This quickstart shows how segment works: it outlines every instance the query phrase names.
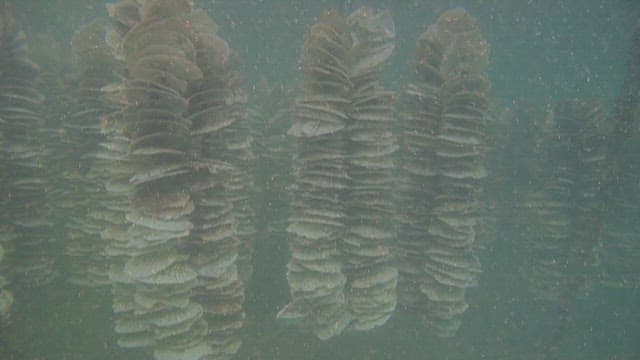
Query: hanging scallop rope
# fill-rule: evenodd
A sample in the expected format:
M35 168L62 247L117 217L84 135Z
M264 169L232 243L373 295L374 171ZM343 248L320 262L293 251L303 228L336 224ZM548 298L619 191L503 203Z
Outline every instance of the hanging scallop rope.
M1 240L0 242L0 341L6 338L9 328L11 314L11 310L14 300L13 293L6 287L9 285L9 281L5 276L6 272L6 268L3 263L5 256L5 251ZM15 358L10 355L11 351L6 345L4 340L3 345L0 349L0 356L4 358Z
M133 193L125 216L130 225L127 231L127 242L119 245L128 250L128 257L122 269L115 269L112 276L120 281L133 299L133 307L116 321L116 331L122 334L118 344L125 347L153 347L155 359L197 359L212 354L211 346L204 341L208 331L207 323L202 318L203 306L190 300L191 293L197 282L197 273L187 262L188 257L179 250L179 243L187 240L193 225L189 218L194 209L191 193L193 173L191 157L190 125L186 117L188 106L186 94L189 83L202 78L202 73L196 64L196 50L191 40L189 16L192 10L191 1L163 1L147 0L139 9L140 20L122 37L121 49L127 72L126 79L121 85L120 92L124 106L119 118L123 135L128 139L127 161L130 165Z
M362 7L346 18L333 11L325 13L322 20L313 26L305 42L301 58L303 77L299 95L295 98L294 122L288 133L297 139L297 152L293 162L294 189L289 227L291 256L287 276L291 292L291 302L277 315L281 319L301 323L322 340L340 334L348 325L357 330L366 330L385 323L394 309L397 272L391 265L391 242L394 236L391 222L392 204L390 196L393 163L390 157L396 147L391 132L391 94L382 90L378 82L379 74L393 50L394 27L389 13Z
M6 171L13 175L3 185L3 195L7 218L6 224L10 224L12 231L16 235L10 267L16 281L35 286L49 284L59 275L55 267L56 240L53 236L54 225L51 220L46 201L48 183L45 177L46 169L45 165L46 143L42 139L45 120L41 115L44 98L37 89L39 67L27 57L27 37L17 26L12 17L8 3L1 2L1 12L0 67L3 71L0 80L0 124L4 137L3 151L6 162Z
M8 289L11 280L10 271L6 259L11 256L15 233L6 225L0 226L0 336L4 335L4 330L8 324L11 307L13 303L13 295ZM9 6L3 2L0 15L2 21L0 24L0 57L3 55L6 43L10 38L5 33L13 31L11 23L8 21L13 21L11 15ZM8 162L9 160L5 151L0 151L0 188L5 189L9 188L9 179L7 175ZM5 224L9 223L9 213L6 211L8 198L4 192L0 195L0 223ZM6 124L4 120L0 118L0 150L6 146L3 132L6 128Z
M347 277L346 297L353 320L350 327L355 330L368 330L386 323L396 306L396 290L398 273L391 259L391 246L395 238L393 218L394 210L391 194L394 164L391 156L398 149L391 129L393 124L392 109L392 93L384 90L378 80L394 49L395 28L389 12L362 7L351 14L347 19L352 41L352 61L348 74L352 86L349 97L345 147L348 180L348 188L345 195L346 230L339 244L343 265L343 271Z
M606 130L598 103L579 100L572 100L555 105L545 122L540 141L541 152L536 160L538 167L538 190L532 193L528 200L535 215L536 235L526 247L530 254L523 266L523 272L528 280L530 291L538 298L556 303L567 301L583 294L593 285L600 243L601 187L605 178Z
M293 124L288 133L296 139L296 148L292 167L294 180L292 194L290 223L287 229L291 258L288 264L287 278L290 290L291 302L278 313L279 320L301 324L322 339L328 339L342 332L351 320L344 291L347 280L342 270L338 244L345 225L346 216L343 203L344 193L348 185L348 177L345 163L345 131L348 119L346 106L349 102L351 83L348 77L348 57L352 45L345 20L338 12L330 11L323 15L322 20L313 26L304 43L301 59L303 75L300 93L295 100Z
M481 269L473 250L475 221L478 191L486 174L484 166L486 116L488 109L490 84L487 78L488 46L480 33L476 22L464 9L458 8L446 12L419 38L414 65L413 82L405 90L403 107L402 172L398 186L398 200L400 204L398 256L400 275L399 292L400 302L404 307L414 309L421 313L425 322L440 336L452 336L460 326L460 316L468 307L465 298L465 290L476 283L475 276Z
M199 161L212 168L225 169L222 176L205 172L204 177L199 177L193 193L195 208L192 218L193 223L192 238L187 245L191 256L190 262L198 272L199 282L194 291L194 299L204 306L204 316L209 326L208 339L212 347L212 355L207 359L229 359L238 351L241 341L238 330L244 325L244 286L251 273L251 252L254 233L252 208L249 203L249 190L253 188L249 170L249 161L252 157L250 137L248 133L246 114L246 96L241 88L242 81L235 56L227 42L216 34L217 27L204 11L197 10L191 14L192 40L197 50L196 61L203 74L202 78L192 83L188 89L189 107L188 118L192 124L192 142Z
M570 324L575 300L586 295L598 279L599 251L601 247L601 220L603 212L602 189L607 173L606 159L608 130L598 102L575 99L554 105L543 126L540 157L536 161L538 168L537 190L530 195L529 203L535 216L531 219L536 229L534 236L526 243L527 255L522 269L531 292L536 298L554 306L557 312L550 335L550 343L540 350L549 356L557 356Z
M129 181L134 174L135 166L128 155L130 139L124 133L124 110L128 105L127 99L123 91L123 83L114 83L103 86L101 100L106 106L112 108L113 112L102 115L100 119L100 131L104 137L95 156L97 162L104 165L105 170L102 181L107 196L104 201L104 209L110 212L109 222L105 223L100 235L105 247L105 253L109 265L109 278L111 282L115 332L119 335L118 344L127 348L150 346L152 341L148 331L149 325L140 326L136 318L136 312L145 298L136 292L135 279L124 272L125 264L138 252L132 241L129 231L131 226L126 216L130 208L130 200L134 195L134 185ZM110 57L119 64L125 77L122 40L126 33L140 21L139 6L137 2L124 0L106 5L111 21L110 26L105 29L104 40L110 51Z
M238 350L241 343L238 331L243 325L244 286L239 269L241 241L246 239L239 235L239 227L244 226L242 235L250 236L251 213L244 210L248 199L245 186L251 186L245 163L250 157L250 139L244 124L246 96L242 92L237 63L227 43L216 34L217 26L204 11L193 9L190 1L147 0L142 5L125 0L107 6L115 25L106 40L118 47L127 69L126 81L104 87L107 100L120 105L122 110L103 117L103 129L107 134L103 155L114 163L107 179L106 188L113 198L110 208L117 210L124 209L125 224L115 221L103 231L102 236L111 240L106 252L113 258L112 272L116 330L120 335L119 344L124 347L153 347L155 359L230 359Z
M61 45L52 34L31 33L29 37L29 57L40 66L37 85L39 91L43 96L42 115L45 119L43 126L37 130L41 147L41 156L45 164L43 176L47 181L46 201L49 207L49 220L55 224L51 238L60 239L60 245L65 245L69 235L66 226L77 213L70 214L73 210L77 209L79 204L74 201L74 187L77 183L66 179L81 174L87 168L77 165L85 164L85 160L78 160L78 156L87 155L78 150L87 142L81 141L71 144L65 125L73 108L73 95L68 90L66 79L70 68L70 61ZM84 210L89 207L80 205ZM59 255L62 248L57 248ZM87 217L81 214L80 218Z
M610 168L608 197L605 202L612 204L606 214L604 234L603 265L602 284L608 287L640 288L640 246L637 240L637 235L640 230L640 225L636 220L640 215L640 199L638 199L636 168L638 150L638 123L640 119L640 22L638 22L632 35L631 48L628 59L627 70L621 90L617 97L613 111L609 118L614 128L608 153Z
M13 303L13 297L12 292L7 289L8 281L4 274L4 271L0 271L0 333L2 333L2 329L7 325L9 320L11 307ZM3 261L5 258L5 252L4 248L0 242L0 269L5 269L3 266Z
M73 111L63 125L65 129L64 140L71 162L64 163L63 176L68 190L65 194L66 201L72 206L66 211L69 215L66 226L68 238L66 253L70 258L70 271L67 281L77 285L94 286L110 284L108 276L108 262L104 255L106 243L101 234L104 228L115 222L122 221L119 212L115 212L107 206L111 197L105 189L103 181L112 164L110 157L105 155L105 134L101 133L100 120L103 116L113 111L113 104L103 100L102 93L103 87L117 80L116 76L122 73L122 64L116 59L112 49L106 42L106 34L110 27L105 21L96 21L78 28L72 39L73 75L71 86Z

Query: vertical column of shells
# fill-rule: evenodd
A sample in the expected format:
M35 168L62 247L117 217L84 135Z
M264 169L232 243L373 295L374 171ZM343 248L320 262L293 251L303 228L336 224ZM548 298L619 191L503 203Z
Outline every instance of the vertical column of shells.
M393 223L394 210L391 195L394 165L391 157L397 148L391 129L392 121L392 93L384 90L379 82L380 75L394 49L395 28L389 12L362 7L351 14L347 19L352 40L352 64L347 73L352 89L348 97L346 141L348 188L345 198L346 226L344 234L339 244L343 265L343 271L347 278L346 296L353 319L350 328L357 330L366 330L382 325L388 320L396 306L397 270L391 260L391 246L395 238Z
M9 269L5 260L10 251L9 248L12 244L12 234L7 227L3 226L0 229L0 335L8 323L11 308L13 301L13 297L12 292L7 289L10 283ZM5 167L6 163L3 152L0 152L0 187L6 188L7 176ZM6 223L8 214L5 213L5 201L3 196L0 196L0 223ZM4 146L1 122L0 123L0 149ZM0 44L0 49L2 48L2 44Z
M575 210L573 216L575 245L571 247L570 261L575 264L575 270L572 275L575 279L572 283L577 284L579 293L584 293L593 288L600 274L603 218L605 205L604 200L605 184L609 183L609 163L607 155L609 145L608 141L611 137L611 130L610 125L605 117L598 101L587 101L581 100L574 106L578 108L574 113L577 118L583 119L578 137L578 147L577 152L579 173L576 183L579 192L575 204Z
M7 151L2 150L0 153L0 190L0 209L0 241L0 272L1 281L0 291L10 285L11 278L7 260L11 255L14 242L15 233L9 224L10 220L10 213L7 209L8 201L10 200L9 193L6 189L9 189L9 184L10 178L7 172L10 158ZM6 36L6 32L11 30L13 25L6 22L12 20L9 7L3 3L0 9L0 49L0 57L3 57L7 40L12 38ZM0 324L0 334L8 316L13 297L9 297L9 291L2 294L0 309L2 313L1 317L3 324ZM4 149L6 145L4 131L6 131L6 124L4 120L0 120L0 149Z
M221 189L232 205L232 213L237 225L236 236L239 241L239 247L237 265L240 278L244 284L250 281L252 274L253 243L256 237L254 200L255 182L250 170L254 155L252 146L253 138L250 133L246 110L247 96L240 88L241 79L234 67L233 61L228 59L229 54L225 54L223 62L226 67L226 94L222 96L225 102L224 107L226 114L221 116L227 118L230 123L208 138L210 152L218 154L219 159L231 165L230 173L223 184Z
M73 192L71 185L65 178L70 169L82 169L70 156L70 150L75 150L75 144L69 145L66 128L64 124L69 117L71 106L71 94L66 91L68 83L66 81L70 65L66 52L55 38L49 34L34 33L29 35L29 57L41 67L38 76L38 88L44 100L41 105L41 109L47 109L41 113L45 119L43 127L38 130L38 135L41 146L41 157L46 164L45 171L42 176L47 179L46 201L49 207L47 216L51 222L56 224L50 237L62 240L57 243L64 246L68 236L65 225L72 216L68 216L67 210L74 207L72 196L66 196ZM58 246L56 253L59 254L65 251Z
M0 336L4 334L9 322L11 312L11 308L14 300L12 292L8 289L11 278L8 263L5 259L11 256L12 250L14 233L9 226L3 225L9 223L9 215L6 202L8 199L4 191L0 192L0 224L3 224L0 228ZM7 165L8 159L5 151L0 151L0 189L8 189L9 177L7 173ZM2 57L6 38L4 34L7 28L5 22L9 15L4 12L9 8L3 8L0 14L0 44L0 57ZM5 144L3 131L5 123L4 120L0 120L0 149L4 148Z
M578 160L572 157L568 159L567 147L572 145L567 138L570 134L566 131L562 132L563 138L553 139L554 134L561 135L561 131L550 131L551 126L547 123L552 118L548 116L538 130L538 145L539 151L533 162L534 171L540 183L538 187L528 195L526 199L533 215L532 221L537 225L529 238L525 247L530 256L526 256L521 271L527 282L529 291L537 298L555 302L560 298L565 285L563 273L566 269L566 248L570 231L569 203L573 179L569 177L567 165L573 166Z
M0 228L0 334L3 334L8 324L14 299L12 292L8 289L11 278L8 263L5 259L11 257L15 234L9 225L10 219L10 213L7 209L10 199L10 193L5 189L9 189L10 178L8 174L9 151L0 151L0 188L4 190L0 194L0 223L3 224ZM0 58L4 58L8 43L11 42L12 36L7 36L15 31L15 24L10 11L8 4L3 2L0 6ZM3 131L6 130L6 123L4 119L0 119L0 149L4 149L6 145Z
M604 180L605 149L602 119L598 103L579 100L572 100L555 105L545 122L541 141L543 151L537 160L539 176L539 190L530 195L530 203L538 225L536 235L527 246L530 256L526 256L523 272L533 295L540 299L555 302L565 302L584 293L592 284L599 245L600 223L600 187Z
M10 314L11 307L13 303L13 295L11 291L7 287L9 283L8 279L5 276L7 272L3 271L7 269L3 265L3 261L5 258L5 249L0 241L0 333L2 333L4 328L8 325Z
M628 56L627 69L622 87L616 99L614 108L610 117L613 130L612 141L608 147L608 155L611 173L608 180L610 188L606 200L609 204L605 219L602 258L602 284L609 287L638 288L640 283L640 244L637 240L637 235L640 231L640 224L636 220L640 215L640 198L637 189L637 176L636 167L639 151L638 124L640 120L640 23L637 23L631 38L631 48Z
M204 341L208 331L207 323L202 319L203 307L189 299L196 284L197 274L186 261L187 256L179 252L179 244L187 239L193 226L189 218L195 207L190 194L193 181L193 168L191 160L191 121L185 117L189 104L185 97L189 83L202 78L202 73L196 64L196 50L191 38L191 22L192 2L179 0L146 0L139 9L140 20L123 36L121 48L128 76L122 85L121 94L126 105L121 114L123 136L129 139L128 159L131 163L132 175L129 182L135 187L126 216L131 225L127 231L128 241L122 245L129 250L129 258L124 265L122 276L129 278L133 289L134 308L118 321L115 329L122 334L119 345L132 347L149 346L154 348L154 359L200 359L212 353L211 346Z
M10 268L16 279L30 285L43 285L51 283L58 275L55 265L55 240L52 236L54 225L49 219L46 201L48 189L43 156L46 144L42 142L41 136L45 121L41 115L42 111L41 106L44 99L37 88L39 67L28 58L26 37L14 21L8 2L1 2L0 67L2 71L0 79L0 123L4 136L4 156L6 160L6 172L12 176L6 180L3 192L8 224L15 235Z
M130 209L130 201L134 193L134 185L128 180L134 175L135 167L128 155L130 139L124 134L127 99L123 90L125 82L115 82L102 87L101 101L113 111L100 116L100 130L104 137L96 154L96 160L105 166L103 186L107 196L104 202L104 209L110 213L109 221L102 230L100 235L105 244L105 253L109 267L109 277L111 284L115 331L119 335L118 344L122 347L137 347L148 346L152 343L146 326L141 326L136 315L139 301L144 303L145 298L136 293L135 279L124 272L124 265L137 253L138 246L131 242L130 231L131 227L125 216ZM140 20L139 5L136 0L123 0L105 5L112 23L105 29L104 40L124 77L125 75L122 39Z
M319 22L313 25L305 41L301 54L302 78L299 92L294 101L293 124L287 133L295 138L296 145L292 168L293 177L290 224L287 228L291 257L287 267L287 279L289 284L291 300L278 314L278 319L300 324L311 330L318 338L327 339L340 333L347 327L351 320L344 291L347 280L343 272L338 245L345 226L344 192L349 184L345 160L345 148L348 106L351 92L353 86L349 77L350 56L352 44L346 19L334 11L327 11Z
M232 215L236 223L235 235L239 241L239 248L237 264L240 277L243 282L249 281L252 271L251 261L253 248L252 243L256 234L254 220L255 216L251 202L254 185L253 177L249 170L254 157L252 146L253 139L250 134L246 108L247 96L241 88L242 80L239 71L239 61L230 49L226 41L215 34L217 25L212 22L205 13L201 12L202 16L194 16L194 29L198 50L198 62L203 70L204 79L192 89L193 94L189 94L191 104L190 113L195 125L194 135L203 136L205 157L222 161L231 166L227 169L230 173L226 175L217 196L226 197L225 201L232 205Z
M116 76L121 73L121 64L116 60L112 48L106 43L106 35L110 25L103 21L95 21L79 28L74 34L72 41L73 75L71 90L75 104L73 111L64 125L66 134L65 139L70 162L64 169L65 183L72 189L65 196L71 207L67 210L71 215L66 225L68 238L66 253L70 258L70 268L67 280L75 285L94 286L110 284L108 273L108 263L104 255L106 243L101 234L106 228L115 222L122 223L122 213L111 209L109 205L111 196L105 189L103 182L112 165L108 142L100 127L100 119L114 110L113 105L103 99L102 95L103 87L117 80Z
M601 271L601 284L609 288L637 289L640 285L640 244L637 237L640 232L640 224L637 220L640 216L640 194L637 190L638 180L636 169L639 160L640 150L640 139L636 130L623 145L618 144L616 158L609 158L610 163L616 163L616 173L612 174L618 178L610 183L611 187L607 195L608 209L604 215L602 260Z
M246 97L241 88L241 80L233 54L226 41L216 34L216 26L204 11L194 11L190 17L197 64L204 76L191 84L188 91L189 107L188 118L192 123L192 141L195 145L199 161L207 168L223 170L222 174L217 170L212 174L207 170L198 180L197 190L193 194L195 209L191 217L194 227L188 246L192 254L190 261L198 273L198 286L194 289L192 298L204 306L204 317L209 327L207 340L212 347L212 354L205 359L229 359L238 351L241 341L238 331L243 325L244 286L241 268L250 265L242 260L243 242L248 241L248 227L252 221L246 208L250 183L246 163L250 154L244 123L246 119Z
M460 316L468 307L465 298L466 289L476 283L475 274L480 271L480 265L473 251L474 231L478 192L486 173L484 166L486 116L490 86L486 73L488 54L488 47L479 30L476 22L464 9L458 8L444 13L419 39L414 66L414 82L407 87L403 131L402 174L398 194L401 206L398 258L400 277L399 290L401 305L421 311L424 320L438 336L453 336L460 325Z
M4 243L2 238L0 238L0 337L5 338L8 330L8 325L10 324L11 310L14 300L13 294L8 287L9 283L9 279L6 277L8 274L7 269L4 262L6 253L3 244ZM1 231L0 236L5 237L4 230ZM4 353L3 349L0 349L0 354ZM5 220L1 216L0 220ZM1 180L2 173L0 173L0 178Z

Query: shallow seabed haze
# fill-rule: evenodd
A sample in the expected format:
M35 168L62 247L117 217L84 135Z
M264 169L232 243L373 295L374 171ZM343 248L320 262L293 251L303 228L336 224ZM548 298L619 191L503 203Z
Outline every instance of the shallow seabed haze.
M343 1L230 0L198 1L194 3L215 21L219 35L235 53L233 71L240 75L248 130L253 140L253 157L240 172L254 178L244 184L248 200L235 207L252 206L256 233L248 242L252 274L244 279L244 321L238 335L243 343L233 359L261 360L474 359L612 359L625 360L640 359L640 169L640 95L640 3L630 0L501 1L497 0ZM408 84L418 83L416 45L421 34L446 11L461 6L474 18L489 50L486 74L491 86L486 112L487 130L483 136L487 176L475 193L479 207L475 230L474 255L482 265L464 295L468 305L455 336L440 337L422 318L421 310L399 302L385 324L366 331L345 331L322 341L304 323L292 326L275 318L290 301L290 234L285 231L289 217L293 217L288 202L301 191L294 169L305 142L288 133L306 88L303 49L312 26L322 20L324 11L334 9L345 17L362 6L388 10L395 25L395 50L379 74L379 85L389 92L393 135L399 139L396 164L403 164L403 120L406 116ZM15 239L10 185L21 173L11 172L9 138L0 104L0 206L0 245L8 249L4 261L0 254L0 291L6 275L13 300L8 319L0 320L0 360L151 359L152 349L120 347L114 330L113 293L111 285L81 286L67 280L77 269L76 258L69 256L69 244L79 235L68 227L83 211L73 207L76 200L88 211L94 207L91 196L78 200L71 185L57 192L55 187L73 171L92 175L83 152L92 153L91 144L73 143L64 123L72 121L81 97L102 96L77 92L72 59L73 33L95 19L109 20L105 1L89 0L9 0L16 24L25 32L29 58L39 66L38 89L46 98L41 116L54 127L46 131L65 141L43 150L50 159L41 173L48 185L42 195L61 203L47 205L54 223L42 255L50 259L41 265L60 276L34 286L11 266L26 263L18 258L20 245L6 245ZM548 230L563 226L565 220L574 226L569 234ZM574 190L597 176L595 190ZM600 149L607 155L592 161L584 154ZM225 140L224 135L199 145L219 151L212 143ZM177 240L179 251L201 249ZM233 155L211 155L216 160L234 162ZM569 209L566 218L554 215L558 208ZM7 76L4 61L0 66L0 81ZM393 168L394 180L403 176L402 169ZM388 194L401 192L395 180ZM389 245L391 252L403 239L395 239ZM404 233L395 224L395 235ZM571 185L561 180L571 177Z

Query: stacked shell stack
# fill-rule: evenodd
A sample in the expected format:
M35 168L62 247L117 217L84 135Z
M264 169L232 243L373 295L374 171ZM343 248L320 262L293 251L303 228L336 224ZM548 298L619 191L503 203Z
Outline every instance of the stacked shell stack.
M362 7L346 18L352 40L352 62L347 74L352 88L348 97L346 139L345 145L348 180L348 189L345 196L346 228L339 247L343 261L343 271L347 277L346 295L353 321L350 328L357 330L368 330L386 323L396 306L397 271L391 259L392 251L391 246L395 236L392 219L394 211L391 195L394 163L391 156L398 149L391 129L393 121L392 112L392 93L384 90L380 84L381 73L394 49L395 28L389 12Z
M618 148L614 158L609 157L610 163L616 163L615 181L609 181L611 187L607 196L607 200L610 204L604 219L603 230L602 269L601 281L604 286L611 288L617 288L636 289L640 286L640 244L637 239L640 228L640 224L637 220L640 215L640 193L636 191L638 184L635 168L637 165L640 152L640 140L635 130L624 144L617 144Z
M49 220L62 226L55 226L54 231L51 236L59 239L66 239L68 234L64 225L68 220L69 209L75 208L74 197L74 183L67 181L64 177L71 172L79 175L80 171L74 172L69 169L84 169L76 165L84 161L77 161L77 156L87 155L74 152L82 142L70 144L64 124L69 118L70 111L73 107L73 95L67 91L67 80L70 66L67 55L62 46L52 34L29 33L29 57L41 67L38 77L38 88L43 97L42 109L47 109L41 114L45 119L43 127L36 130L41 143L41 157L47 165L44 169L43 177L47 179L48 187L46 194L46 200L50 207ZM59 245L65 244L62 240Z
M103 87L117 80L116 75L122 72L110 46L106 42L106 35L110 26L102 21L95 21L79 28L75 33L72 40L74 101L77 105L64 124L67 146L74 154L70 157L76 160L64 169L65 182L74 190L65 195L72 206L70 210L72 214L66 225L68 238L66 253L70 258L70 273L67 280L75 285L94 286L110 284L108 277L108 264L104 254L106 244L100 233L113 222L122 222L122 213L111 210L107 205L111 198L105 189L103 181L112 164L104 144L107 140L100 127L102 117L114 110L101 96Z
M101 128L105 138L99 145L101 149L96 152L96 162L105 165L103 184L107 197L103 203L103 210L109 214L109 218L99 234L104 246L104 254L109 267L108 274L112 289L112 306L115 316L116 332L122 335L137 332L127 327L129 320L134 317L134 313L137 308L135 297L135 281L130 277L124 275L124 265L130 259L131 251L129 244L130 237L128 230L131 224L126 219L126 214L129 209L129 199L133 196L134 186L128 182L134 170L133 165L128 157L129 139L122 135L113 118L118 114L104 115L101 120ZM127 344L127 339L123 337L118 341L122 346L135 347L135 340Z
M139 6L125 1L121 9L110 7L110 13L117 14L116 10L138 9L139 18L121 38L121 52L127 73L118 93L124 106L117 116L118 130L128 140L127 167L131 172L129 183L134 187L125 217L130 224L126 232L127 239L118 245L128 251L128 258L121 269L114 268L111 275L119 283L117 299L133 299L133 303L125 301L122 314L116 322L116 331L122 335L118 343L124 347L152 347L155 359L199 359L213 352L205 340L208 330L207 324L202 318L203 306L190 300L191 293L197 282L197 274L187 262L188 257L180 251L179 244L187 241L193 226L189 218L194 209L191 193L193 178L190 122L186 117L188 106L186 95L189 82L202 79L202 73L196 63L196 50L191 37L189 16L193 5L191 1L172 0L148 0Z
M345 162L345 133L348 121L348 105L350 101L352 84L348 76L352 43L345 17L334 11L327 11L319 22L313 25L303 45L301 60L303 74L299 92L295 100L292 126L288 132L296 141L292 166L293 183L288 232L291 257L287 266L287 276L291 300L278 314L278 320L299 324L308 329L321 339L327 339L339 334L348 326L351 321L344 290L347 280L343 270L338 244L344 231L346 216L343 202L349 179Z
M573 114L576 118L583 119L578 136L578 177L576 183L578 194L573 215L574 229L574 238L569 260L576 268L571 274L574 279L573 284L578 286L579 294L584 294L593 288L599 274L599 268L602 245L602 235L604 208L604 192L609 190L603 187L609 183L609 171L608 151L611 128L598 102L580 100L577 104L569 103L574 107Z
M424 321L438 336L453 336L460 325L460 317L468 307L465 298L466 289L475 284L480 265L474 251L477 197L486 173L484 166L486 119L489 103L490 84L487 78L488 46L481 34L475 20L464 9L458 8L446 12L419 38L414 69L414 82L408 86L405 95L402 154L402 174L399 186L398 197L401 204L401 214L399 221L398 265L400 272L399 296L402 305L422 313Z
M0 66L3 70L0 76L0 124L4 137L3 156L6 160L6 171L12 175L3 188L8 225L16 235L13 247L14 254L10 260L10 267L16 281L22 281L28 285L43 285L51 283L58 275L55 265L56 239L52 237L54 225L50 218L46 201L49 181L45 178L45 164L46 142L42 141L42 130L46 122L41 115L44 98L37 88L39 67L28 58L26 36L17 26L12 17L8 3L0 3L1 30Z
M154 347L156 359L229 359L242 344L237 331L243 324L244 287L238 269L240 239L237 235L237 223L251 219L240 219L234 208L248 183L242 172L250 153L250 142L243 125L245 98L240 88L241 81L235 60L227 43L216 34L217 26L204 11L194 9L191 1L169 0L149 0L142 3L124 0L107 6L115 26L107 37L118 49L127 69L127 81L103 88L108 99L123 109L103 117L103 129L109 133L104 155L115 163L105 185L113 197L112 209L120 210L125 205L126 220L132 225L127 228L116 222L103 231L103 236L111 240L106 252L114 258L112 269L116 331L121 334L120 345L126 347Z
M539 190L531 194L531 204L538 230L527 246L527 250L531 255L526 258L523 270L531 292L538 298L552 302L567 301L586 292L593 284L600 245L601 187L605 179L605 128L598 103L580 100L571 100L554 105L544 124L540 157L536 159L540 169Z
M0 332L7 325L13 300L13 295L8 289L11 278L9 268L5 259L11 256L15 234L9 227L3 226L0 229ZM9 180L7 176L7 160L4 152L0 152L0 187L6 189ZM8 223L8 214L6 211L6 199L3 193L0 197L0 223ZM4 148L4 139L2 131L4 127L4 121L0 119L0 148ZM0 32L4 29L0 26ZM1 32L0 39L3 39ZM1 48L3 43L0 43Z
M602 281L604 285L611 287L638 288L640 284L640 243L636 240L640 226L636 220L640 214L640 200L638 196L635 166L638 162L638 124L640 120L640 23L637 22L631 39L631 50L628 56L627 69L621 90L616 99L615 105L610 118L613 128L613 141L609 144L608 155L611 173L608 180L611 186L608 202L612 204L605 221L605 237L603 251L603 272Z
M5 290L10 284L10 275L7 263L6 258L10 257L12 247L14 243L13 237L16 235L9 226L2 226L0 229L0 331L6 323L10 310L11 305L13 301L13 297L9 291ZM4 189L8 188L9 177L7 175L8 159L5 151L0 151L0 188ZM4 191L0 192L0 223L5 224L9 222L9 214L6 210L8 200ZM0 25L0 49L4 48L6 39L4 33L9 29L4 23L5 19L12 19L3 13ZM0 118L0 149L4 148L5 141L3 132L6 124L4 120Z
M602 285L611 288L636 289L640 286L640 245L637 240L637 235L640 231L640 225L636 220L640 215L640 198L636 190L637 180L633 170L637 163L637 156L640 152L638 148L637 134L630 139L627 145L622 148L621 154L628 154L624 157L629 161L622 161L621 175L608 195L612 205L605 218L603 226L602 273L600 277Z
M12 292L7 289L7 285L9 284L8 279L3 275L4 273L2 264L5 257L5 252L4 248L0 242L0 330L8 324L10 313L11 307L13 303L13 297Z
M394 238L392 219L393 205L390 197L393 163L391 157L396 148L391 129L391 93L384 91L379 82L381 71L392 53L395 30L389 13L362 7L346 18L334 11L327 12L321 20L312 27L303 47L301 60L303 75L300 93L295 99L294 120L289 132L297 141L293 167L294 189L289 227L291 256L287 276L291 292L291 302L277 315L281 319L301 323L323 340L339 334L347 327L356 330L367 330L385 323L395 308L397 272L391 262L391 245Z
M236 228L235 235L239 241L239 250L237 264L241 280L246 283L250 278L252 270L251 257L255 235L254 217L251 192L254 188L252 175L249 169L253 159L252 138L249 132L246 110L247 97L241 88L242 81L238 69L239 65L238 60L226 41L216 34L217 25L202 11L199 16L194 14L192 23L198 54L198 63L204 74L203 79L190 88L189 99L191 105L189 115L194 124L194 135L202 138L202 155L206 158L224 162L230 166L223 182L216 196L223 195L232 207L231 215L234 219Z
M194 44L197 50L196 61L203 74L202 78L191 83L188 91L189 107L188 118L192 124L192 144L199 160L208 169L203 176L199 176L193 193L195 208L192 218L194 227L191 240L188 245L192 254L190 261L198 273L199 281L193 298L204 306L204 316L209 326L208 339L212 346L212 354L206 359L229 359L238 351L241 341L238 330L243 326L244 283L250 274L250 256L253 220L247 192L251 187L247 164L251 157L251 145L246 126L246 98L241 88L241 78L237 68L237 60L226 41L216 34L216 25L204 11L194 11L190 16Z
M125 274L124 267L127 262L136 252L131 252L129 229L130 225L126 218L134 192L134 187L129 180L134 173L135 167L128 155L129 151L129 139L124 133L124 117L127 101L123 91L124 83L116 82L102 87L101 102L113 111L103 114L100 118L100 130L104 138L96 152L96 162L104 166L102 183L107 196L104 202L104 210L110 213L109 222L105 223L100 235L105 247L105 253L109 267L109 276L112 286L112 306L115 317L115 330L120 336L118 343L124 347L135 347L148 346L151 342L144 328L137 327L135 311L138 307L136 300L140 301L140 297L136 295L135 279ZM104 55L112 58L118 65L125 76L122 48L122 39L131 28L140 21L139 4L132 0L106 4L112 24L104 29L104 40L110 51Z

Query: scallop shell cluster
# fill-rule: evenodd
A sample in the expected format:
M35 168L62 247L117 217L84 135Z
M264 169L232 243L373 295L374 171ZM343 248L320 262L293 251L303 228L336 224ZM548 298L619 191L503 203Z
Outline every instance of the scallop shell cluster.
M103 86L103 101L117 110L99 117L105 139L99 152L106 165L104 188L109 196L105 206L111 212L110 223L100 232L111 264L109 274L113 284L115 327L121 347L152 347L155 359L227 359L241 347L238 332L243 323L244 286L241 271L249 278L249 250L240 251L242 245L253 235L250 210L247 204L245 185L250 184L244 163L251 158L251 140L244 124L246 98L240 88L241 82L229 45L216 34L216 26L206 13L193 7L190 1L149 0L142 3L126 0L106 6L113 23L104 35L105 42L112 50L113 58L122 63L124 80Z
M529 195L529 201L537 231L527 245L530 254L522 268L531 292L538 298L556 302L570 296L583 295L593 286L601 248L602 214L601 188L606 180L606 143L604 118L597 102L574 99L554 105L542 126L539 142L541 150L536 161L538 165L538 190Z
M288 133L297 140L293 166L294 191L292 195L289 228L291 258L286 268L292 301L277 315L282 320L302 324L323 340L339 334L345 329L366 330L382 325L388 320L396 305L397 271L392 263L392 243L394 236L392 221L393 205L390 195L393 164L392 158L396 145L392 134L391 93L384 90L379 82L380 73L394 49L395 30L389 12L362 7L345 18L336 12L325 13L323 19L312 27L303 47L301 60L303 76L294 108L293 124Z
M13 297L12 292L7 289L8 281L1 271L0 273L0 327L4 326L8 321L10 314L11 307L13 303ZM2 263L5 256L5 252L4 247L0 243L0 269L2 269Z
M439 336L452 336L460 326L460 317L468 307L465 297L466 289L474 285L481 268L474 251L475 231L479 192L486 173L484 166L484 157L486 145L486 126L490 85L486 74L488 46L480 33L476 21L463 9L458 8L445 13L419 37L414 63L414 80L404 91L401 110L403 115L402 134L401 175L398 185L399 221L397 260L400 276L398 290L401 304L422 314L424 320Z

